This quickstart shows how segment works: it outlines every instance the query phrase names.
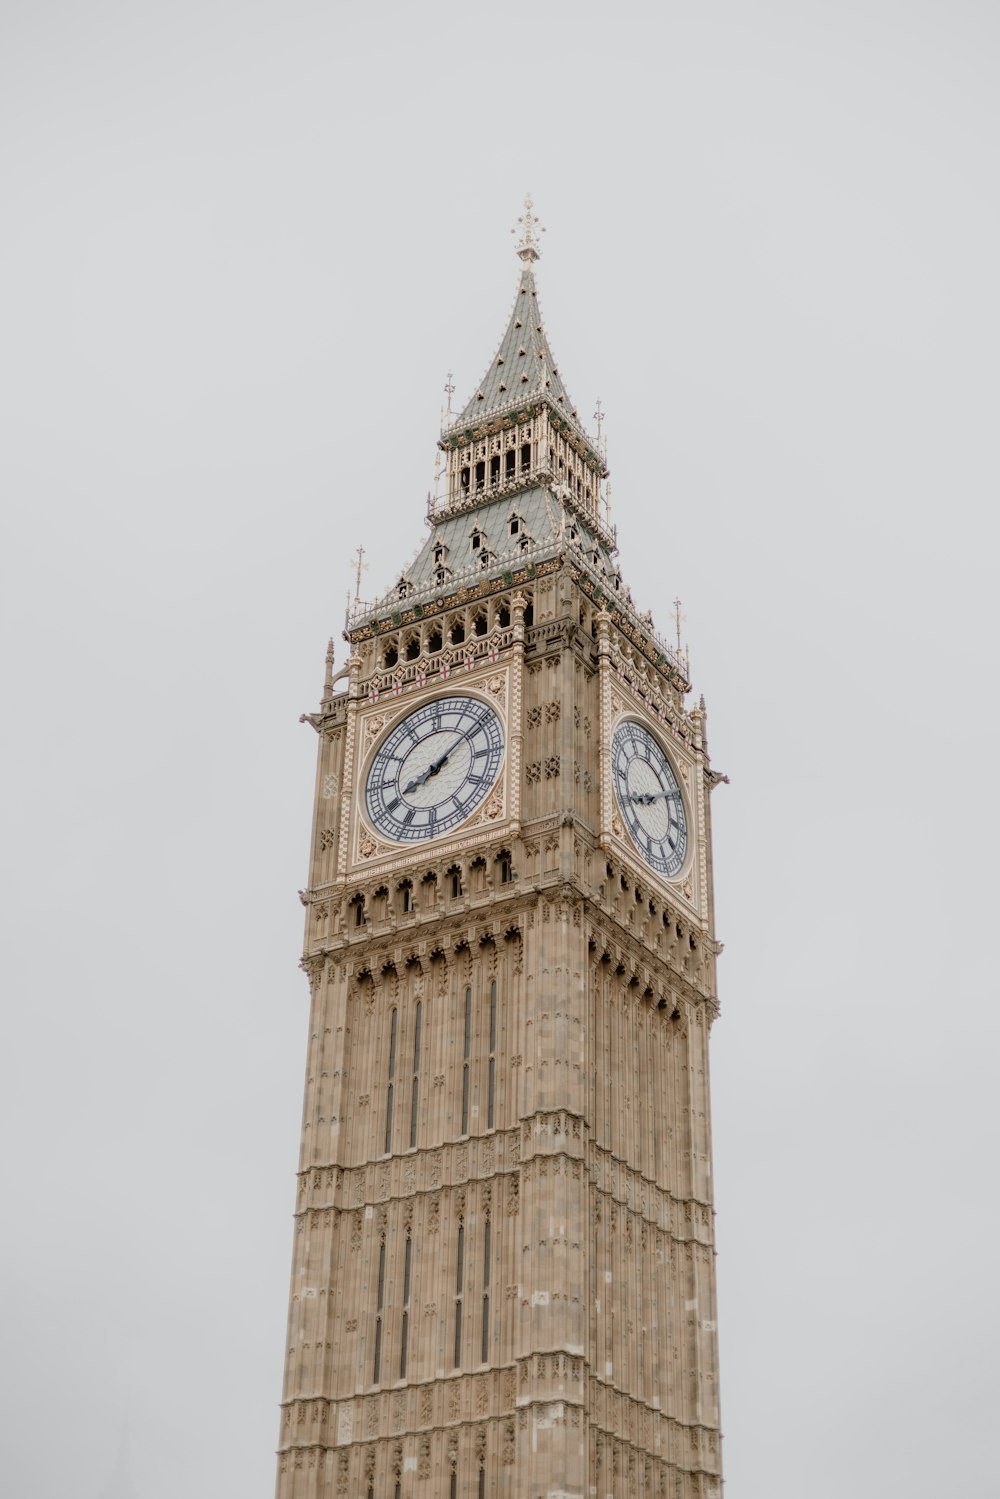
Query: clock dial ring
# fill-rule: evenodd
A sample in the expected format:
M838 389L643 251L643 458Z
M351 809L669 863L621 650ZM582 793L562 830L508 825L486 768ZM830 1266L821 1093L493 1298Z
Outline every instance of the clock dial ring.
M503 726L494 707L472 694L453 694L426 702L397 720L376 747L365 781L365 810L375 830L386 839L405 845L444 835L466 820L495 788L504 752Z
M660 744L643 724L632 718L619 722L612 739L612 778L617 805L630 838L643 859L655 872L668 879L676 878L684 867L688 851L688 824L683 792L670 760Z

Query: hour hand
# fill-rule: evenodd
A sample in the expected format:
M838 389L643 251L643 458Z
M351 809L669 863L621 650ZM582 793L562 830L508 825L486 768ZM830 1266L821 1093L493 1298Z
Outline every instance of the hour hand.
M650 805L659 799L672 799L679 800L681 793L677 790L655 792L631 793L629 799L635 803L643 805Z
M438 773L448 759L449 754L445 753L429 766L427 770L408 784L403 790L404 795L409 793L423 785L430 778Z

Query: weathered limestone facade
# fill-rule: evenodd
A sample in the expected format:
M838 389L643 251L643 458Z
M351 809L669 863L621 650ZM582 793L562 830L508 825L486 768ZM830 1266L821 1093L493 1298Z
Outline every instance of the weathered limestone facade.
M474 1499L715 1498L721 1493L708 1059L708 1032L717 1011L708 794L719 776L708 767L704 708L686 709L686 669L635 610L613 566L613 538L599 517L604 459L567 408L533 299L531 223L520 251L525 267L506 340L478 394L442 438L444 489L423 554L387 597L354 613L346 672L328 678L315 726L319 755L303 962L312 996L277 1491L279 1499ZM373 754L413 709L447 694L491 706L504 728L499 776L469 817L446 834L407 844L385 839L364 800ZM658 877L631 841L615 797L611 760L616 725L643 723L667 752L683 796L689 842L676 879ZM534 357L513 409L496 370Z

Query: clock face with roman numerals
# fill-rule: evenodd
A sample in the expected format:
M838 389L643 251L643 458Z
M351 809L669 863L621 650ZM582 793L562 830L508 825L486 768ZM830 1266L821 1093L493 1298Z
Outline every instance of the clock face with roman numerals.
M394 842L411 842L443 835L466 819L487 796L497 779L504 748L503 728L497 713L486 703L469 696L450 696L430 702L410 713L391 729L375 753L367 778L365 798L367 812L379 834Z
M616 728L612 743L612 765L616 798L631 839L648 865L661 875L671 879L677 875L685 862L688 838L684 801L674 770L660 745L642 725L633 721L625 721Z

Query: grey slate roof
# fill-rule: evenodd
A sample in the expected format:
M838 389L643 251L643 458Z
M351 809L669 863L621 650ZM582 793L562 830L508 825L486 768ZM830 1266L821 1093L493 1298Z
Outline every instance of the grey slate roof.
M536 563L573 546L597 573L607 580L615 576L615 564L605 545L578 516L572 515L547 487L538 486L477 504L462 512L446 514L432 524L430 533L411 564L401 574L408 586L407 605L425 600L530 563ZM364 617L399 607L398 592L391 589L379 600L363 606ZM444 548L443 564L447 571L444 580L438 580L435 553L440 546ZM518 516L518 533L510 535L511 517ZM482 537L478 548L471 545L474 532ZM481 561L485 550L489 559L485 567Z
M686 669L669 644L656 635L650 614L639 615L605 540L565 505L557 492L540 485L472 505L460 512L448 512L431 521L431 532L410 565L401 570L407 593L400 598L398 582L377 600L359 604L349 615L348 630L362 627L376 619L421 605L425 608L461 589L566 555L597 584L684 675ZM434 552L444 547L445 578L439 580ZM510 520L515 514L519 521L517 535L510 535ZM471 545L475 532L482 538L478 547ZM484 549L489 560L483 566Z
M584 429L553 358L542 322L531 264L524 264L509 323L498 350L477 388L450 430L475 426L515 403L545 399L585 437Z

